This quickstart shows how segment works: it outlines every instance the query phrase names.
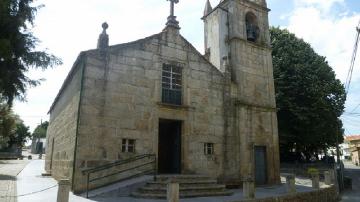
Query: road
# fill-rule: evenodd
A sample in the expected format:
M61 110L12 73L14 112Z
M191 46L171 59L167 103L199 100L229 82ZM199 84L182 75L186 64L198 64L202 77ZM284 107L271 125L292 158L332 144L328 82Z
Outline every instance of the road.
M342 196L342 202L360 202L360 167L354 165L349 162L345 162L345 176L352 178L352 190L347 191L346 190Z

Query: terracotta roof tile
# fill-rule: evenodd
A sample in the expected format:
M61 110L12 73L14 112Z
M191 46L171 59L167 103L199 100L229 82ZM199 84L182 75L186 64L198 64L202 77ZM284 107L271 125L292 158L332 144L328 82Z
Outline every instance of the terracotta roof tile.
M353 135L351 136L347 136L344 138L348 141L356 140L360 140L360 135Z

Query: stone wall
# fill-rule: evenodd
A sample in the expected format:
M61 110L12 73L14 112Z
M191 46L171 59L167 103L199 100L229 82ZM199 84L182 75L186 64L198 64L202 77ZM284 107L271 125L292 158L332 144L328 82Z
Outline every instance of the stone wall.
M333 187L321 189L319 190L308 192L304 192L292 194L287 195L283 196L272 197L260 199L258 199L240 200L235 202L306 202L336 202L340 201L335 187L333 185Z
M308 171L309 168L315 168L319 171L321 179L322 177L323 179L323 173L326 171L333 170L335 164L319 162L315 163L310 163L306 164L302 163L295 164L285 163L281 163L281 173L291 173L296 175L297 176L306 177L310 177Z
M207 51L210 56L209 61L221 71L224 72L224 68L222 65L222 59L224 56L228 56L228 52L229 48L227 43L223 43L228 39L228 32L229 30L227 24L228 21L227 16L227 12L221 9L217 9L212 13L204 19L205 43L205 51Z
M221 5L222 9L217 8L218 12L228 11L228 19L217 22L223 24L228 21L228 29L227 39L219 42L228 45L232 83L231 88L231 103L229 111L233 113L229 120L228 129L226 135L226 155L227 181L231 182L236 184L238 180L254 176L254 165L248 162L254 162L254 146L266 146L267 183L272 184L280 182L278 137L276 109L272 59L270 46L270 42L268 18L268 9L264 7L245 0L240 0L236 1L224 1ZM256 22L260 30L258 39L254 42L248 41L246 29L245 16L250 12L256 16ZM213 21L217 14L215 10L208 18ZM210 54L210 62L218 56ZM217 26L215 22L213 26Z
M224 78L221 72L208 62L175 30L170 29L161 33L139 41L110 47L106 56L102 56L96 51L90 52L86 64L84 86L80 115L75 178L75 192L83 190L86 183L82 170L139 154L158 154L158 135L159 119L182 120L181 142L182 146L181 161L181 169L182 173L200 174L218 177L223 175L224 139L223 98ZM182 67L183 79L183 106L174 106L161 103L161 91L162 67L164 63L176 64ZM122 138L136 139L136 150L134 154L121 152ZM209 156L204 155L204 146L206 142L214 143L216 154Z
M80 97L81 79L81 66L77 61L69 74L62 88L59 93L59 97L55 101L50 111L50 120L47 132L46 144L47 144L45 164L45 170L50 173L51 172L52 176L57 180L65 178L70 179L72 178L73 169L74 151L76 135L77 120L78 114L78 109Z

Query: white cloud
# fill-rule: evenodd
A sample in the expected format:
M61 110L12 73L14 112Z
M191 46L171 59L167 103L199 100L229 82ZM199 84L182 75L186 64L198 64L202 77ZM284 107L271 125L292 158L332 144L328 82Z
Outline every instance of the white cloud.
M355 42L356 28L360 19L360 13L353 13L347 8L344 0L295 0L295 8L290 15L288 29L299 37L310 43L317 53L326 57L329 63L333 68L338 78L344 83L347 77L354 45ZM346 105L346 111L353 111L360 101L360 88L358 87L360 84L360 56L358 56L353 73L353 80L348 97ZM347 135L357 133L360 129L358 125L359 119L360 117L352 116L348 114L345 114L342 119L345 127Z
M326 12L326 13L330 11L332 7L336 4L344 6L345 4L345 0L295 0L295 8L298 7L315 7L321 9L322 12Z
M304 5L302 6L298 6L290 15L288 29L299 37L303 38L307 42L309 42L318 53L326 57L330 64L334 69L338 78L344 82L346 78L355 41L356 27L360 18L360 14L358 13L344 14L344 12L330 13L326 10L334 7L343 2L343 0L332 0L328 1L320 0L296 0L298 5ZM360 78L360 67L354 71L355 80ZM357 66L360 65L359 61L358 59ZM318 7L317 5L322 5Z

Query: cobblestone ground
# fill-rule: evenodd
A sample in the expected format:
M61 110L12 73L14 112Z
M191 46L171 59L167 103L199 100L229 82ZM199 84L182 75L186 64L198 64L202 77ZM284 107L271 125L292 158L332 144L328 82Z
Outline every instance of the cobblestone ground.
M15 195L16 197L16 177L22 170L27 164L30 161L26 160L0 160L0 202L15 202L17 201Z

